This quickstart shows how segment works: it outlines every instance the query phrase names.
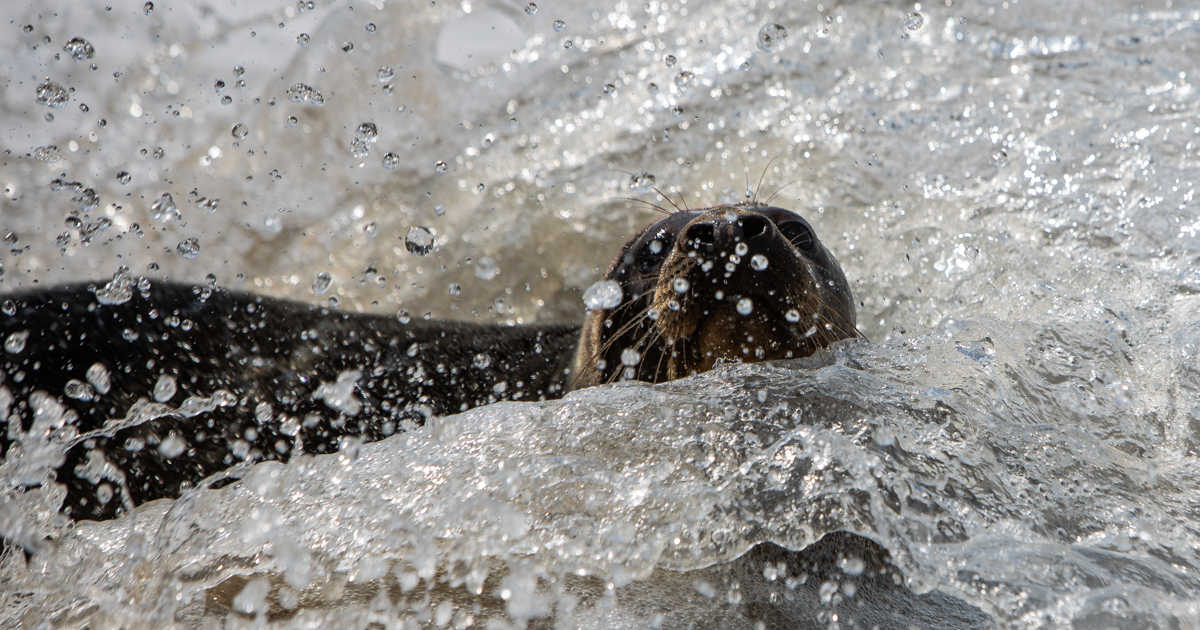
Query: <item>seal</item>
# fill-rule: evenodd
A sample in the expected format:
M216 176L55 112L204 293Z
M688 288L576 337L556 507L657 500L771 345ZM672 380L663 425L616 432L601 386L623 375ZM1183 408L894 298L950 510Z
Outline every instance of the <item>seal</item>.
M245 465L264 460L285 460L303 453L328 453L419 426L431 418L502 400L541 400L561 397L567 391L620 380L663 382L709 370L719 361L759 361L807 356L834 341L858 336L851 293L843 272L802 216L780 208L747 203L670 213L627 242L602 282L611 295L589 311L583 324L508 326L417 320L352 313L211 287L119 278L106 285L71 285L0 297L1 370L0 409L9 422L0 440L8 470L26 487L55 481L67 487L62 512L74 519L111 519L155 498L174 498L197 484L219 485L236 480Z

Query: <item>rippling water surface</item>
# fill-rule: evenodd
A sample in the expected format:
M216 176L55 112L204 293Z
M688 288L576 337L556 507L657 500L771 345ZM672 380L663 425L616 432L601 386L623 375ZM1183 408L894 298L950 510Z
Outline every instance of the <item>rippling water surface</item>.
M582 295L622 242L664 208L767 198L807 216L851 278L866 342L845 342L820 359L734 367L664 385L629 384L583 390L557 402L494 404L341 453L256 466L241 482L146 505L118 521L69 525L56 516L59 490L16 491L29 462L6 462L0 530L38 552L4 554L2 625L14 627L326 627L749 627L799 622L816 627L870 627L872 569L848 552L818 586L745 552L759 542L800 550L832 532L854 531L890 551L894 579L928 602L957 601L967 627L1197 627L1200 466L1200 211L1194 198L1200 155L1196 61L1200 45L1200 9L1183 2L616 2L317 2L312 3L45 5L12 9L0 52L0 220L4 291L116 274L202 282L367 311L519 323L580 320ZM429 228L433 252L411 255L402 240L412 227Z

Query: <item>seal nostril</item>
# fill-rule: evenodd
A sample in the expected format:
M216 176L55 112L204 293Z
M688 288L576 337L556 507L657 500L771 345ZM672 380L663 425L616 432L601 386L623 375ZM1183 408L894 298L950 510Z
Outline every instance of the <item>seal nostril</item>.
M741 217L736 221L741 228L743 238L748 240L767 232L767 220L759 216L750 215Z
M715 242L715 234L713 225L710 223L700 223L692 225L688 228L685 234L686 240L696 246L704 245L712 247Z

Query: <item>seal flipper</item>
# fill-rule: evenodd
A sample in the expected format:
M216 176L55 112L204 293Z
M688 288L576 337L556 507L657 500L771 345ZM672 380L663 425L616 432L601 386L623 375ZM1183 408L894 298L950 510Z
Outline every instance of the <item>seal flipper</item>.
M392 317L344 313L299 303L182 284L156 283L145 296L137 293L121 304L101 304L89 288L79 285L6 296L0 318L0 338L7 342L0 358L11 408L7 432L0 435L0 453L28 452L35 438L73 445L56 467L56 479L68 487L63 510L74 518L105 519L152 499L178 496L181 490L241 461L284 460L297 453L335 452L345 437L379 440L409 424L500 400L531 400L561 397L580 327L567 325L509 327L419 320L405 324ZM35 426L35 408L43 409L42 425ZM137 404L140 418L126 417ZM48 406L63 413L45 415Z

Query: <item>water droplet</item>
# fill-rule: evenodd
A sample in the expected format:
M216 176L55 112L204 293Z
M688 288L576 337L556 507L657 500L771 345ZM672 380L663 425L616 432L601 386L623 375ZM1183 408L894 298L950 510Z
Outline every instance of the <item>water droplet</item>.
M491 358L488 354L480 353L475 355L472 364L476 369L486 369L491 363Z
M17 354L21 352L25 349L27 339L30 334L28 330L14 332L9 334L5 340L4 345L6 352L13 354Z
M410 227L405 237L405 244L406 248L411 254L419 256L425 256L432 250L434 242L433 236L431 232L428 228L419 226Z
M752 68L749 60L745 60L738 67L739 70L744 71L748 71Z
M399 162L399 157L396 153L388 152L383 156L382 165L387 169L393 169L397 167Z
M165 154L163 148L158 147L153 151L152 155L154 159L162 159Z
M570 49L573 47L573 43L572 39L568 38L564 39L563 44L562 44L564 49Z
M36 87L36 102L41 105L55 109L62 109L69 100L69 92L62 86L47 79Z
M686 293L690 289L690 284L688 280L683 278L677 278L673 281L672 286L673 290L677 293L682 294Z
M623 298L623 290L618 282L611 280L603 280L595 283L586 290L583 296L584 303L589 310L611 309L620 305Z
M498 269L494 259L487 257L482 257L475 266L475 276L484 280L490 280L498 274Z
M681 106L675 106L671 108L672 117L678 118L682 117L684 111Z
M153 388L153 397L156 402L167 402L175 395L177 386L174 378L169 375L162 375L157 380Z
M235 76L240 78L244 75L245 71L244 67L240 65L233 67L233 73Z
M526 6L525 11L528 15L534 15L537 11L537 5L531 2Z
M154 10L154 6L153 2L146 2L143 6L144 15L148 16L152 15Z
M67 397L86 402L91 401L94 397L94 391L91 385L77 379L71 379L64 385L64 393Z
M93 58L95 52L93 46L86 40L82 38L76 37L68 41L63 50L68 53L73 60L80 61Z
M1000 148L993 152L991 156L991 162L994 167L1001 168L1008 164L1008 155L1006 149Z
M904 22L905 27L909 30L915 31L921 28L924 22L923 16L918 11L907 15Z
M30 24L26 24L22 29L24 33L31 33L34 29L34 27Z
M682 71L677 74L674 80L677 86L682 88L688 86L693 80L695 75L690 71Z
M611 83L606 83L602 89L603 93L607 95L614 93L617 89L615 85Z
M461 284L453 283L448 286L448 291L451 296L459 296L462 291Z
M132 178L130 173L126 171L120 171L115 175L116 179L120 184L125 185L129 185Z
M61 156L59 148L55 145L48 145L35 148L31 154L31 157L36 160L48 163L54 163L60 160Z
M785 27L777 23L772 23L763 26L758 33L756 41L756 46L760 51L768 53L776 52L785 47L788 33Z
M188 238L177 244L177 252L185 258L192 259L196 257L200 250L200 244L196 238Z
M440 174L445 173L448 167L444 161L438 161L435 165L435 171Z
M354 49L354 44L351 42L345 42L341 48L343 52L348 53L352 52Z
M297 103L311 103L315 106L319 107L323 105L323 97L319 91L312 87L302 83L295 83L286 93L290 101Z
M289 116L287 120L287 125L293 127L298 123L298 119L294 116Z
M165 222L174 222L180 220L181 215L177 208L175 201L170 193L163 193L158 200L153 203L150 209L154 220Z
M214 82L214 90L219 93L225 86L225 81L219 79Z
M736 305L737 312L743 316L748 315L753 311L753 303L751 299L747 297L740 298Z
M566 27L566 23L562 20L555 20L552 25L553 29L557 32L562 32Z
M632 191L639 194L643 194L652 190L656 183L656 179L654 175L646 171L639 171L632 174L630 180L630 187Z
M0 310L6 315L10 316L15 315L16 311L16 305L13 300L9 299L4 301L2 305L0 305Z
M376 125L370 122L366 122L359 125L356 130L352 143L351 148L353 156L357 159L361 159L369 155L370 145L375 143L378 139L378 131Z
M755 254L751 259L751 266L753 270L760 271L764 270L770 265L767 257L761 254Z
M94 289L94 293L99 304L112 305L123 304L132 298L132 287L134 280L126 267L122 266L113 276L112 280L103 287Z
M798 310L794 309L790 309L785 312L785 317L786 321L790 323L794 323L798 322L800 318L800 314Z
M95 391L102 395L106 394L110 391L111 383L111 379L110 372L103 363L97 362L88 368L85 376L88 382L94 387Z
M373 23L368 23L365 27L365 29L368 34L372 34L376 32L377 26Z
M745 256L748 252L748 245L744 242L739 242L735 245L734 252L737 256L741 257Z
M636 349L630 348L626 348L622 350L621 359L622 364L628 366L637 366L641 359L641 355Z
M302 47L306 47L310 41L310 36L306 33L300 33L296 38L296 43Z
M320 295L328 291L332 282L332 276L327 272L322 271L322 272L317 273L312 284L312 289L315 295Z
M237 123L232 129L231 133L234 138L239 139L245 138L249 132L248 127L242 123Z
M394 78L394 69L389 66L382 66L377 72L377 80L381 83L386 83L390 81Z
M664 63L669 67L673 67L677 62L677 58L673 55L669 54L664 57Z

